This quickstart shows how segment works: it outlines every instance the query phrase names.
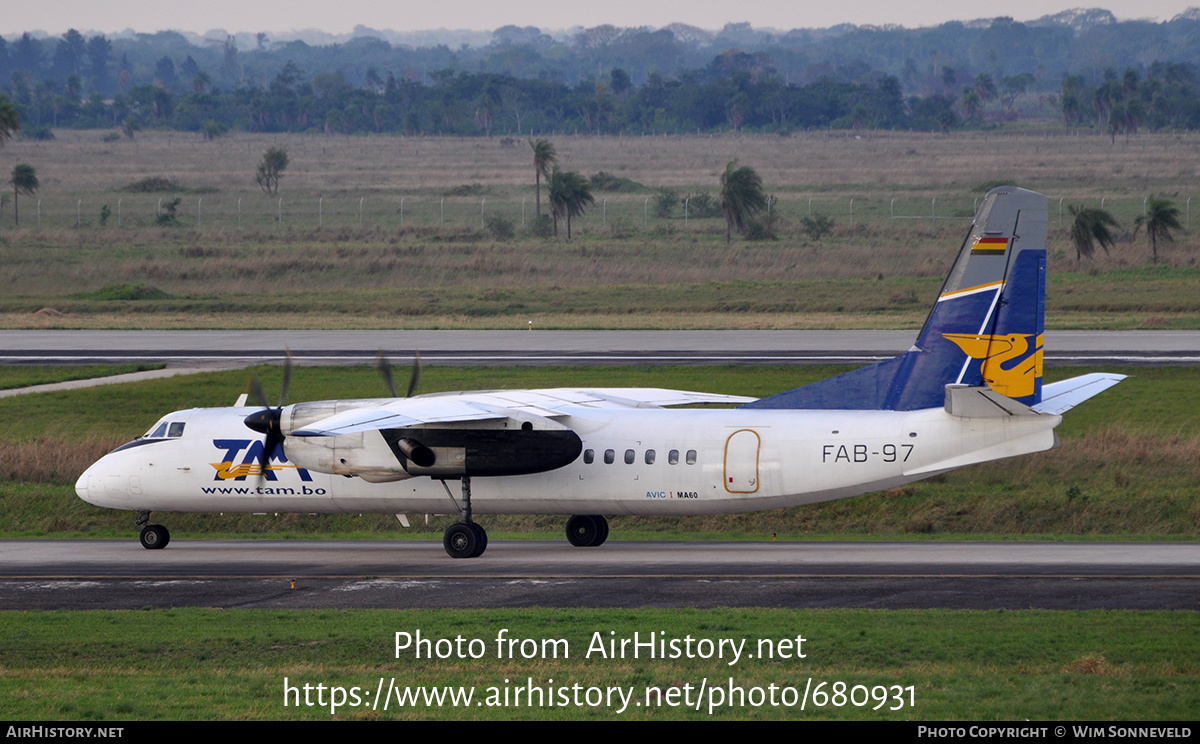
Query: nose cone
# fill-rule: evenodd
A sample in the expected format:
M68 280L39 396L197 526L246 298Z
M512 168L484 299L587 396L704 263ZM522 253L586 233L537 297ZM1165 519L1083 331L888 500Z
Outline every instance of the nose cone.
M95 468L95 464L86 470L81 475L76 482L75 486L75 490L78 497L87 502L92 503L92 501L89 497L89 479L91 474Z

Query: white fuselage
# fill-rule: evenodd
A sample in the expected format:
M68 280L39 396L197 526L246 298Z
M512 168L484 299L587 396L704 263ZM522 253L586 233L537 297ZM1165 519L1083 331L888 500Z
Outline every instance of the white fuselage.
M754 511L836 499L900 485L965 465L1050 449L1056 442L1053 430L1062 418L1049 414L1012 417L962 418L938 408L907 412L802 410L602 410L582 408L557 419L580 436L584 451L568 466L530 475L471 478L474 513L690 515ZM100 459L79 478L76 490L82 499L98 506L130 510L240 512L457 513L443 483L423 475L374 484L359 477L318 472L319 465L306 442L288 439L283 446L290 462L275 465L265 477L253 468L252 446L262 438L246 428L242 421L254 408L185 410L162 419L186 423L182 436L137 441ZM378 431L371 431L354 440L375 453L388 452ZM448 480L449 492L459 499L456 481Z

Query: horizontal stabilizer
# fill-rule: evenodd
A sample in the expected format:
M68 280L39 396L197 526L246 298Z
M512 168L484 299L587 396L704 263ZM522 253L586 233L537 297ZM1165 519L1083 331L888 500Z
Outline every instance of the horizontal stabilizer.
M1114 386L1126 377L1125 375L1106 373L1092 373L1053 383L1044 384L1042 388L1042 401L1032 408L1039 413L1061 414L1094 396Z
M945 410L950 415L963 418L990 418L1027 415L1036 415L1035 410L1020 402L1000 394L985 386L947 385L945 389Z

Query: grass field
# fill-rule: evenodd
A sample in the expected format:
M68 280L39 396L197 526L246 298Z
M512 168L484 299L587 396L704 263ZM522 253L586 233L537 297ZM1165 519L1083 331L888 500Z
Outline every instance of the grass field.
M1195 612L1000 612L825 610L618 610L544 609L467 611L261 611L180 609L136 612L75 612L0 613L0 689L8 719L46 721L329 719L410 720L642 720L711 719L1043 721L1048 720L1192 720L1200 700L1200 672L1195 653L1200 626ZM745 640L745 654L735 663L726 658L603 658L593 649L594 638L630 638L664 633L668 639ZM405 687L461 687L475 694L471 706L429 703L370 707L381 680ZM396 653L395 633L421 631L426 639L479 639L486 655L478 659L417 659L410 649ZM539 658L496 658L495 638L503 628L508 638L565 641ZM528 705L513 690L567 687L567 701ZM768 658L761 640L774 642L804 638L785 658ZM623 690L625 704L596 694L575 700L574 686ZM317 685L347 688L342 700L357 696L359 705L335 707L328 688L318 704ZM285 677L290 688L312 685L311 705L301 705L303 690L285 699ZM743 689L742 705L716 694L732 686ZM826 695L810 694L802 711L800 701L807 686Z
M596 204L575 223L576 239L534 237L521 224L532 224L534 207L528 148L486 139L237 135L210 142L176 134L150 133L133 142L102 143L98 132L61 132L54 142L10 142L1 159L34 164L43 182L39 199L23 198L21 227L13 227L9 209L0 218L0 326L17 328L426 327L507 328L533 322L541 328L874 328L918 325L953 256L975 207L989 186L1008 181L1050 196L1048 324L1057 328L1200 328L1196 258L1200 244L1187 229L1160 247L1160 263L1152 267L1144 235L1133 237L1132 223L1149 193L1171 197L1189 224L1191 191L1200 165L1200 134L1144 134L1113 145L1103 138L1040 133L938 135L872 132L851 136L815 133L780 136L554 138L564 166L591 175L602 169L645 185L636 193L596 193ZM734 156L759 170L775 202L775 239L726 243L720 217L684 218L682 202L668 219L654 215L655 189L668 186L686 195L716 191L717 174ZM1114 251L1078 263L1067 238L1068 205L1103 203L1121 222ZM250 171L263 148L287 145L293 161L279 198L255 190ZM174 180L179 191L131 194L122 188L153 175ZM811 213L833 218L832 232L815 239L801 223ZM155 226L160 201L181 198L175 225ZM485 225L492 217L506 218L514 233L510 238ZM112 213L105 227L98 222L104 204Z

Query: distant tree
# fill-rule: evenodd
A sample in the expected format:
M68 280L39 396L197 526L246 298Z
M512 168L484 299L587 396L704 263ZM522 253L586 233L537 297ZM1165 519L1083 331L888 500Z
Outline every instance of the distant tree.
M128 140L133 140L136 133L142 129L140 120L135 116L128 116L123 123L122 128L123 133Z
M165 226L177 224L178 218L177 210L182 200L179 196L171 200L162 203L161 209L156 218L156 224Z
M957 72L951 66L943 66L942 71L942 83L947 93L951 92L955 88L957 81Z
M1179 211L1170 200L1163 198L1150 197L1147 202L1146 213L1137 217L1135 221L1135 234L1144 225L1152 246L1153 260L1157 264L1157 245L1160 238L1167 241L1174 240L1171 231L1182 229L1179 220Z
M18 112L14 104L4 94L0 93L0 147L11 138L20 128Z
M226 130L225 126L219 122L213 119L207 119L202 122L200 131L204 139L211 141L223 135Z
M272 194L277 193L279 180L288 166L289 159L285 148L269 148L264 154L257 168L256 175L256 180L265 193Z
M203 94L207 88L211 87L211 78L207 72L201 70L196 73L192 80L192 87L196 94Z
M555 221L555 232L557 236L557 222L560 217L566 217L568 240L571 239L571 218L583 215L587 206L595 202L588 179L575 171L564 172L555 167L549 180L550 191L549 200L552 214Z
M545 139L534 140L530 138L529 143L533 152L533 165L535 169L536 197L535 201L536 207L536 216L540 219L540 182L543 177L549 181L553 168L557 165L558 159L555 149L551 142Z
M485 82L482 90L475 102L475 118L479 127L484 130L486 136L490 137L496 111L502 104L502 92L493 79L489 78Z
M755 170L749 167L737 168L738 159L730 160L720 179L721 189L721 212L725 219L727 228L727 243L731 242L734 227L741 231L745 230L748 217L767 209L767 201L761 179Z
M973 88L968 87L963 89L962 104L963 110L967 119L971 121L977 121L979 117L982 106L981 98L978 92Z
M1115 137L1121 132L1125 130L1126 118L1126 113L1125 106L1120 103L1113 103L1109 109L1109 119L1107 128L1110 134L1110 142L1115 145Z
M1137 134L1138 130L1145 122L1147 117L1147 113L1145 105L1141 98L1133 98L1125 105L1124 129L1127 140L1130 133Z
M112 53L112 43L101 34L88 39L86 50L89 61L89 73L88 77L93 90L97 92L107 92L109 84L108 62Z
M40 184L33 166L26 164L18 164L13 169L10 183L14 191L14 225L19 225L19 208L18 199L21 194L32 196L39 190Z
M610 89L616 96L623 96L633 87L631 79L628 73L623 68L612 68L610 75Z
M1083 257L1092 258L1096 244L1100 245L1107 254L1109 248L1115 244L1109 227L1117 227L1118 223L1108 211L1099 208L1070 205L1069 210L1074 219L1070 231L1070 236L1077 253L1077 262Z

